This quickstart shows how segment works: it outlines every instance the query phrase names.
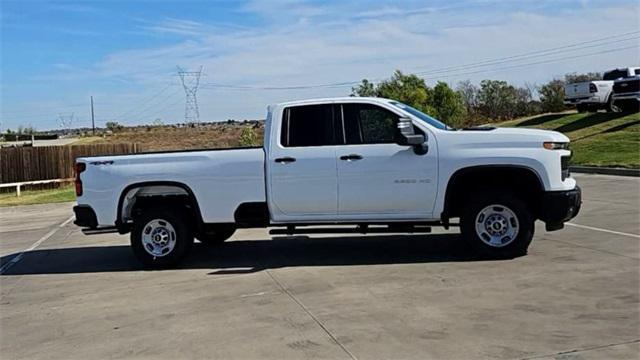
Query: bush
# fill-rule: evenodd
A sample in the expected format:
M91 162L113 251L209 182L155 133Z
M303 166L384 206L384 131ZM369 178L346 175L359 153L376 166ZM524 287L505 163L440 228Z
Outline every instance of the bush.
M239 145L242 147L248 147L259 146L260 144L260 140L253 127L249 126L245 126L242 130L239 141Z

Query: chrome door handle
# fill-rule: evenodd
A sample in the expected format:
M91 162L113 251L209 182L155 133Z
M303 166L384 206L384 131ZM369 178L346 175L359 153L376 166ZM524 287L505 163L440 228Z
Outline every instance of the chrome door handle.
M351 161L360 160L364 158L360 155L356 154L348 154L350 155L346 155L340 156L340 159L346 161Z
M288 163L295 162L296 160L295 158L289 157L284 157L282 158L276 158L274 161L277 163L282 163L286 164Z

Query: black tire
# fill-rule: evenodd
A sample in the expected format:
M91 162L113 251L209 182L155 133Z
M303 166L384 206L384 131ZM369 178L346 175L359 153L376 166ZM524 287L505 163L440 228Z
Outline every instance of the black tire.
M193 233L185 216L177 211L169 209L150 209L143 211L141 216L135 219L133 228L130 237L131 245L134 255L146 266L152 268L168 268L177 264L187 255L193 244ZM168 252L159 256L152 255L147 249L152 249L152 245L145 245L143 238L143 232L147 231L149 236L153 235L154 224L158 225L154 229L173 229L173 234L168 231L170 241L174 242L172 249L166 248Z
M579 113L583 113L588 111L587 105L582 104L578 104L577 106L576 104L576 108L578 112Z
M495 191L487 191L483 194L474 196L466 203L460 219L460 225L462 237L469 247L478 255L483 258L500 259L513 258L525 255L533 237L534 231L534 217L526 204L512 193L493 190ZM481 233L485 239L476 231L476 220L481 219L478 224L482 222L482 226L486 226L488 220L483 221L479 214L487 208L499 215L505 215L504 220L512 222L509 215L505 208L515 215L517 222L517 233L514 240L506 240L506 235L499 241L505 241L505 245L490 245L484 241L492 242L487 239L488 232ZM503 235L496 235L497 238ZM501 206L503 210L498 210ZM498 205L493 207L490 205Z
M616 110L613 104L613 97L610 95L608 100L605 106L605 108L606 112L611 113L611 112L615 112Z
M211 246L220 244L227 240L234 234L236 230L235 226L231 225L218 225L211 231L198 235L197 238L203 244Z

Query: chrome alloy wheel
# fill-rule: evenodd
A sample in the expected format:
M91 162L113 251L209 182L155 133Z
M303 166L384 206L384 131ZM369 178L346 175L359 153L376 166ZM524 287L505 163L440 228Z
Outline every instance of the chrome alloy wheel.
M519 223L517 217L513 211L507 207L502 205L489 205L480 211L477 215L475 225L476 233L481 240L486 244L492 247L503 247L514 241L518 234L519 228Z
M155 257L162 257L168 255L174 248L176 244L176 232L173 226L165 220L161 219L155 219L148 222L144 227L142 233L142 241L144 249L151 255Z

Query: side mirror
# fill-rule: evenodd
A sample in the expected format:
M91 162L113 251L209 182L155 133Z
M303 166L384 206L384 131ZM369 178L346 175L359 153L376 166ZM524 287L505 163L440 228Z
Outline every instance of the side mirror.
M415 134L413 124L410 118L400 118L398 122L398 129L399 133L398 140L398 144L403 145L412 146L419 145L423 144L426 140L424 135L420 134Z
M410 118L400 118L398 122L398 144L400 145L413 146L414 152L418 155L425 155L428 151L428 145L424 143L427 141L426 135L419 134L415 134L413 124Z

